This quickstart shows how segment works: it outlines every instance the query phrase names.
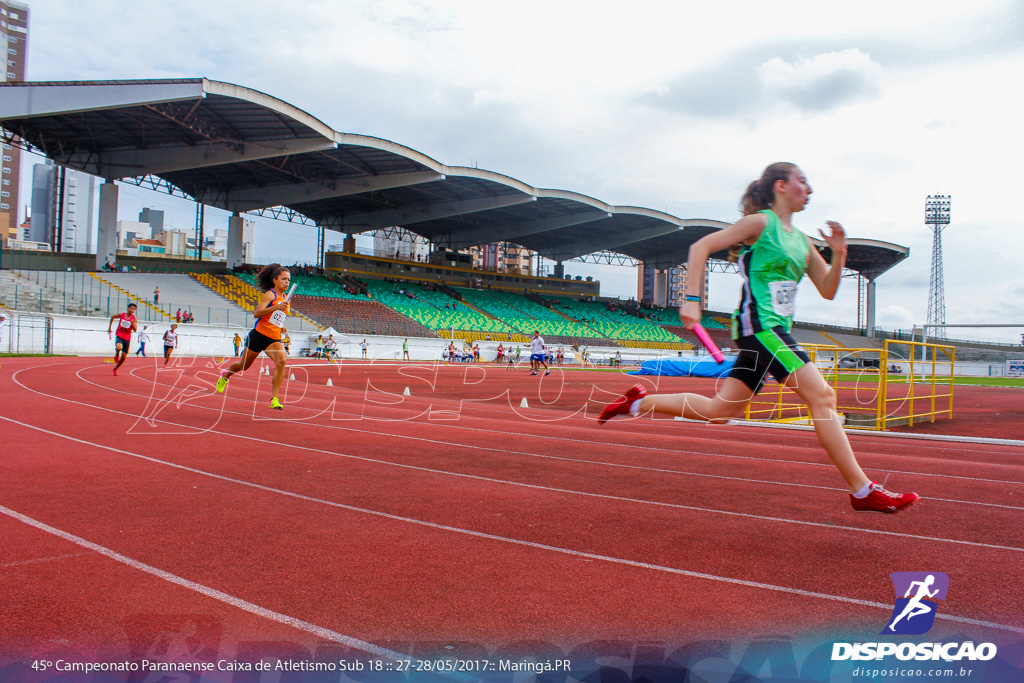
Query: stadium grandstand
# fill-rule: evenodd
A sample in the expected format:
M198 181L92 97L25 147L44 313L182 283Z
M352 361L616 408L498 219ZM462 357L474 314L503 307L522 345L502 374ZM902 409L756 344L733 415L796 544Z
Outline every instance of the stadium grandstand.
M293 105L247 87L200 78L133 81L11 82L1 84L0 119L6 143L43 153L55 163L103 177L96 254L2 250L0 292L6 307L72 315L109 315L131 299L145 304L141 312L148 320L166 322L175 318L179 307L190 312L197 324L251 326L251 310L258 294L253 282L254 265L245 262L241 239L246 213L316 226L319 245L307 268L295 268L294 330L334 329L351 333L522 342L536 329L553 344L685 352L698 346L692 334L680 326L674 308L602 297L599 283L567 276L566 262L611 253L659 274L682 264L693 241L728 225L720 221L680 218L649 208L612 205L574 191L537 188L494 171L446 165L396 142L336 130ZM229 212L226 261L145 258L120 248L116 230L118 186L114 181L150 188ZM857 328L799 327L806 338L851 348L873 343L875 280L908 256L908 248L884 242L850 238L846 274L861 284ZM552 277L468 268L458 251L499 242L513 243L554 264ZM426 261L374 257L356 253L355 237L398 227L428 242L431 250ZM703 324L720 346L729 347L728 312L706 314ZM327 249L328 235L341 233L342 249ZM725 253L712 254L712 268L727 269ZM830 257L827 244L811 239L827 261ZM157 303L151 294L158 285L163 294Z

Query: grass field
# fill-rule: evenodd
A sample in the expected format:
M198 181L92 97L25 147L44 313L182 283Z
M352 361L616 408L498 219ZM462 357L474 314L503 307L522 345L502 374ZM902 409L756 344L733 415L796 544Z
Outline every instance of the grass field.
M986 386L1009 387L1024 387L1024 377L954 377L954 384L958 386ZM840 373L839 380L845 382L855 382L864 378L864 373ZM907 374L889 375L888 382L898 384L907 384ZM936 383L944 383L948 381L947 377L941 376L936 379ZM829 373L822 373L826 380L833 381L833 376ZM925 383L930 384L930 378L923 380L915 378L918 384Z

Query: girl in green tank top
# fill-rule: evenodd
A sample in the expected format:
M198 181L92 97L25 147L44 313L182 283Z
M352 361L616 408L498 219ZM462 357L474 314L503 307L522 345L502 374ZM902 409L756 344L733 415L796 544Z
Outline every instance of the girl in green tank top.
M733 317L733 337L740 352L732 369L713 397L690 393L649 395L643 385L636 385L602 410L597 420L602 423L618 415L640 415L655 413L717 423L742 414L769 374L794 392L807 406L818 439L848 486L851 506L857 511L896 513L919 501L917 493L896 494L871 481L859 466L836 410L835 393L790 333L792 326L796 289L805 273L824 298L835 298L846 257L845 233L839 222L827 221L831 233L820 232L832 252L830 265L811 246L806 236L790 224L793 214L803 210L812 192L802 171L793 164L783 163L770 165L748 188L741 203L744 217L731 226L701 238L690 247L688 273L704 273L708 255L742 243L739 265L744 278L740 304ZM701 278L691 278L680 318L688 330L701 321ZM789 505L793 498L805 495L795 490L783 494L777 499ZM762 498L769 503L774 495L768 486Z
M777 215L770 208L757 212L766 216L767 222L759 238L751 245L745 245L739 259L739 265L743 280L740 303L733 315L732 335L735 339L781 326L786 333L791 332L797 287L807 268L810 247L806 236L795 227L787 231Z

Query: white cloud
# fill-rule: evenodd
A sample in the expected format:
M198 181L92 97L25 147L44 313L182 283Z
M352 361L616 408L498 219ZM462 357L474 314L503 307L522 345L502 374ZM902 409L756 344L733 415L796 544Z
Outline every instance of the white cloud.
M812 235L827 218L843 221L849 235L908 245L912 256L878 279L878 308L901 307L919 321L925 316L931 238L923 223L923 199L932 192L953 194L953 218L946 251L947 305L963 316L993 316L1017 300L1011 267L990 267L999 254L1024 253L1024 226L1014 205L1024 138L1018 135L1024 53L1020 39L1024 11L1016 0L904 2L869 0L850 5L795 0L784 14L764 2L694 3L524 0L514 6L470 0L303 0L285 5L267 0L216 3L182 0L174 5L101 1L32 0L29 76L42 80L208 76L262 90L313 114L335 129L391 139L449 164L476 164L538 186L574 190L612 204L646 206L686 218L735 219L742 188L772 161L795 161L808 173L816 195L796 224ZM854 324L857 289L845 280L837 301L823 302L810 287L800 298L800 314ZM611 295L634 296L635 277L596 273ZM712 296L722 310L734 306L738 284L714 278ZM305 233L281 248L306 249ZM272 244L285 229L267 229L264 244ZM186 205L177 223L188 226L195 218ZM288 259L312 260L298 252Z
M890 330L903 329L911 329L914 324L921 322L913 313L903 306L895 305L888 305L876 312L876 325Z
M874 98L879 92L882 67L859 49L849 49L799 59L792 63L779 58L772 59L759 66L758 75L768 95L776 96L806 110L823 111L836 108L849 101Z

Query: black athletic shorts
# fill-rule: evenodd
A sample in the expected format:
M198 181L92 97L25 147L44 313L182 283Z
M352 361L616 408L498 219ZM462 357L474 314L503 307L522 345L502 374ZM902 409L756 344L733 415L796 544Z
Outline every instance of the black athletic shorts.
M791 373L810 362L810 358L791 335L785 332L781 326L749 336L738 338L735 342L740 351L735 364L728 376L741 380L755 393L761 390L769 373L780 383L784 383Z
M263 352L271 345L275 343L280 343L280 339L273 339L253 329L249 333L246 340L246 344L247 348L257 354Z
M125 353L129 352L130 342L131 344L130 338L126 339L115 335L114 339L115 343L115 354L119 352L118 349L118 345L121 344L121 350Z

